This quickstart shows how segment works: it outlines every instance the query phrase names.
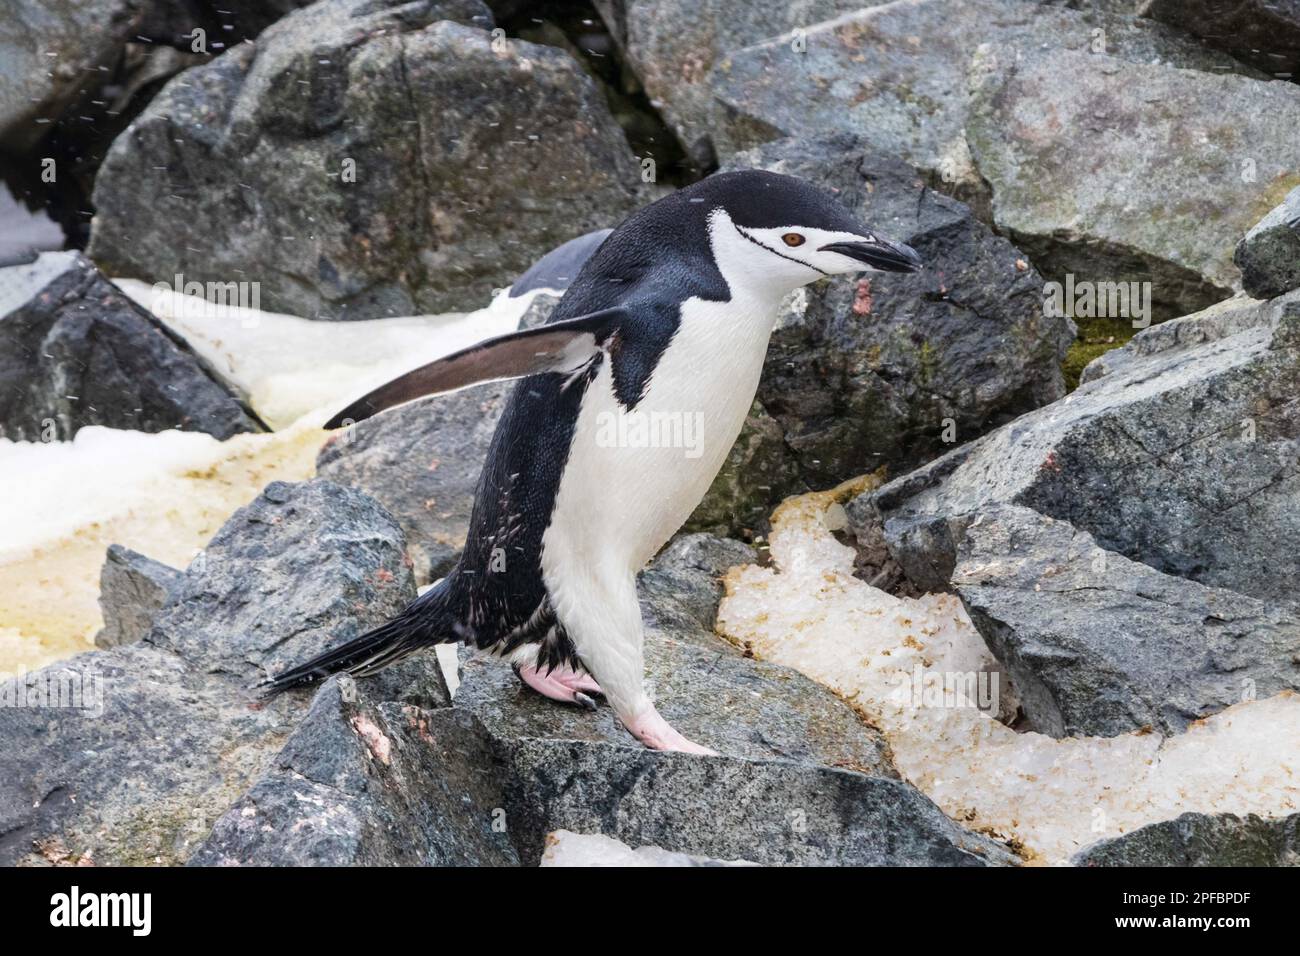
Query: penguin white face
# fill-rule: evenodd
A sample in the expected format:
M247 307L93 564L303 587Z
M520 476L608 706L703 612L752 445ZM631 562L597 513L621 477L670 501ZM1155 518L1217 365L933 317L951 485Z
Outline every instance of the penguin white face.
M716 209L709 219L709 231L715 257L721 270L728 278L756 288L770 289L781 294L824 277L863 272L916 272L923 266L916 251L906 245L877 235L867 228L833 229L795 223L776 226L748 227L736 222L725 209Z

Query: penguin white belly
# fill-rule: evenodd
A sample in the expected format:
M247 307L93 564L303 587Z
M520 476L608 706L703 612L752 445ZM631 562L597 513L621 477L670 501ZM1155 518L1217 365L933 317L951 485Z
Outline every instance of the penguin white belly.
M606 359L584 398L550 524L544 538L544 559L558 548L586 564L604 564L624 575L638 571L688 518L717 475L743 425L757 388L776 311L768 303L711 302L692 299L683 304L681 325L658 362L641 401L629 412L613 394L611 363Z

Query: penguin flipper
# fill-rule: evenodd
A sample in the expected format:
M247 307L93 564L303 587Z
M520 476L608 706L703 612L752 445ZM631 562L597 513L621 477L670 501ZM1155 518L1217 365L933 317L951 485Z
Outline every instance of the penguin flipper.
M403 374L352 403L329 420L324 427L330 429L361 421L389 408L426 396L453 391L480 383L518 378L548 372L572 372L587 363L628 314L623 307L614 307L574 318L508 334L484 341Z

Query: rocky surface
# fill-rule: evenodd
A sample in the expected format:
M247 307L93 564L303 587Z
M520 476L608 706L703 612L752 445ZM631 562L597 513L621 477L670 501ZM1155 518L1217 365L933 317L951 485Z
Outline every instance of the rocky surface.
M795 29L805 29L855 9L878 4L884 0L811 0L793 4L784 0L595 0L595 5L636 76L697 165L706 169L717 159L713 138L720 108L714 97L713 66L728 54Z
M96 646L103 649L136 642L146 636L156 613L165 603L179 582L183 572L115 543L108 548L100 579L99 602L105 625L95 638Z
M1234 263L1241 270L1244 289L1249 295L1259 298L1271 298L1300 287L1300 186L1290 192L1282 202L1254 225L1237 246L1234 255Z
M1220 0L1145 0L1141 3L1143 15L1166 23L1202 39L1207 45L1224 50L1266 72L1287 79L1300 71L1300 8L1291 0L1235 0L1231 3Z
M999 47L984 52L972 70L972 94L966 134L976 167L991 189L995 224L1023 247L1048 277L1073 274L1077 281L1149 282L1156 318L1183 314L1228 296L1242 282L1231 256L1237 239L1300 182L1300 142L1288 134L1300 121L1300 89L1289 83L1264 83L1242 76L1196 73L1072 50L1043 53ZM1240 143L1260 144L1243 154Z
M1152 328L1090 367L1080 390L851 503L847 512L854 528L881 528L887 549L913 585L923 590L955 588L990 647L1011 673L1033 728L1046 733L1111 735L1148 726L1172 733L1235 702L1300 686L1293 560L1283 543L1296 533L1297 451L1300 434L1295 402L1300 293L1265 302L1240 299Z
M1295 600L1291 582L1298 569L1294 552L1281 544L1296 533L1296 449L1300 431L1295 401L1300 293L1264 302L1240 299L1152 328L1088 368L1083 385L1066 399L1030 413L853 503L849 510L855 521L866 524L872 510L883 516L888 547L914 583L927 590L947 587L964 527L983 510L1002 503L1024 505L1094 535L1098 545L1166 573L1268 600Z
M1186 813L1172 820L1147 825L1124 835L1100 841L1077 854L1070 862L1079 866L1156 866L1171 867L1206 866L1227 867L1300 866L1300 813L1272 819L1249 815Z
M977 171L971 165L962 132L967 120L966 74L973 55L982 44L1008 45L1057 53L1095 50L1138 62L1161 61L1177 66L1223 71L1242 67L1163 25L1109 9L1075 9L1023 0L921 0L915 2L875 5L825 22L808 24L799 50L790 35L777 36L719 59L707 81L721 105L714 134L721 156L782 135L819 136L836 130L866 136L872 147L898 156L929 174L948 191L967 199L984 193ZM1090 74L1062 71L1071 86L1090 88Z
M756 663L713 636L702 622L716 611L720 576L731 563L753 557L745 546L701 535L677 541L642 579L650 682L666 718L726 752L719 758L647 752L616 724L607 706L595 712L558 706L528 691L500 661L470 660L452 708L432 709L373 702L336 678L321 687L309 713L266 775L219 821L193 862L272 865L295 862L536 864L556 829L599 834L636 846L651 845L676 854L771 863L884 863L1009 864L1016 859L994 842L962 830L896 775L878 735L845 703L790 670Z
M0 863L65 862L137 864L185 862L204 839L213 823L267 768L300 719L308 695L300 692L258 701L245 688L259 670L250 659L278 661L277 650L302 655L390 616L415 594L395 523L371 499L319 479L302 485L272 484L261 498L231 517L204 556L192 563L144 642L83 654L4 685L6 696L22 691L23 704L0 706ZM393 673L367 679L377 696L415 706L440 706L449 699L435 663L415 658ZM49 688L66 687L59 698Z
M259 282L262 308L318 318L363 318L436 312L477 305L528 265L536 254L576 234L617 223L636 206L640 172L595 86L567 54L554 48L492 38L490 12L476 0L410 3L324 0L284 18L259 37L175 78L113 145L95 184L96 213L89 254L112 273L154 280Z
M618 840L598 834L582 834L561 830L547 835L545 851L540 865L546 867L677 867L744 866L753 864L740 860L726 861L671 852L652 846L632 848Z
M1112 736L1148 727L1167 736L1183 732L1191 721L1209 716L1243 700L1269 697L1285 690L1300 690L1300 612L1292 605L1264 601L1168 575L1099 548L1091 535L1027 508L1010 506L984 511L967 527L951 582L990 648L1009 671L1025 715L1036 730L1055 736Z
M234 434L263 429L258 417L180 337L116 289L81 254L44 253L33 263L0 270L0 435L18 440L69 440L82 426L95 425L154 432L175 428L206 432L224 440Z
M867 224L916 248L928 265L919 275L874 274L866 285L851 277L838 277L797 292L774 333L757 396L758 405L730 462L694 520L703 525L731 513L736 531L801 487L825 488L885 464L892 473L908 469L1022 412L1058 398L1065 392L1059 366L1075 330L1067 318L1043 316L1041 279L1016 248L975 220L965 205L929 190L906 165L867 149L859 138L833 137L820 141L782 141L734 158L736 166L754 166L807 178L830 190Z
M0 86L0 142L6 152L29 148L48 132L49 124L83 89L88 79L117 59L125 42L143 22L143 10L134 0L110 0L35 2L16 0L6 6L6 15L0 30L0 63L5 63L5 83Z

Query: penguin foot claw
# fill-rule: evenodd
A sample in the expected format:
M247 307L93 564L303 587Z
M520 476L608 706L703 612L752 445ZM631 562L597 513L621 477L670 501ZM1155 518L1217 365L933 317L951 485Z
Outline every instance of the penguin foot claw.
M598 684L588 675L566 668L557 668L549 672L530 666L518 666L514 669L523 682L536 691L549 699L577 705L589 710L596 710L597 704L588 693L602 693Z

